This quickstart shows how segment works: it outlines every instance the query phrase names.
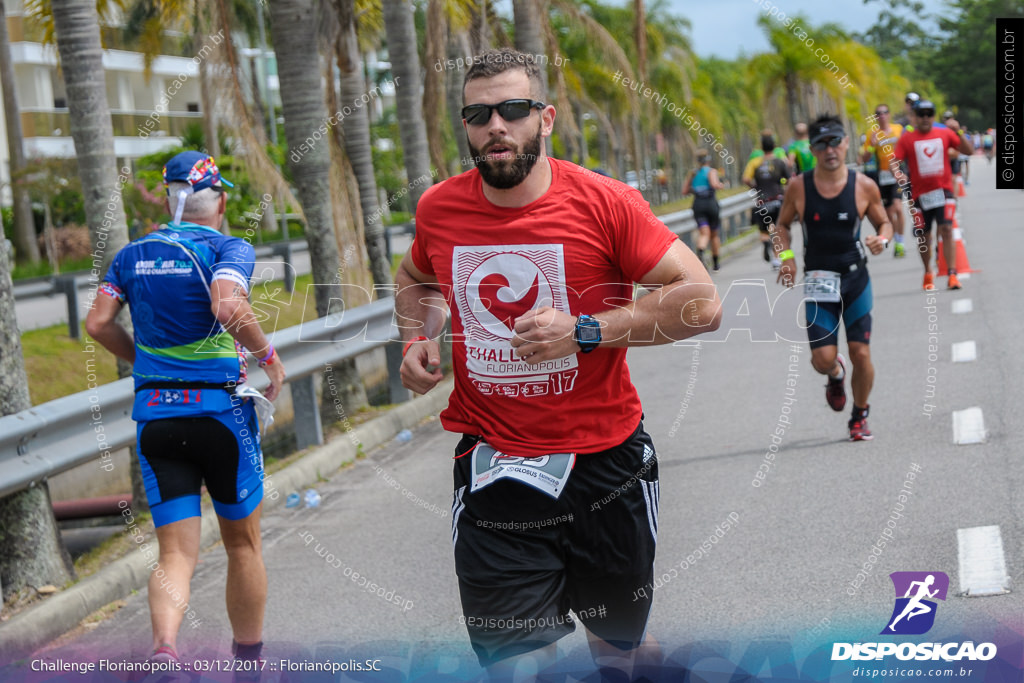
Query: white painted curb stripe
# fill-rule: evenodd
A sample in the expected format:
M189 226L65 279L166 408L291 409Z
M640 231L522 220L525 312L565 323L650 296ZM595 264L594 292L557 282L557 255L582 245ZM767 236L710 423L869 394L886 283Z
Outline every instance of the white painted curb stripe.
M958 411L952 411L953 422L954 442L959 445L983 443L986 436L982 411L981 407L973 407Z
M973 309L972 299L967 298L965 299L952 300L952 313L957 314L963 314L970 313Z
M960 594L972 597L998 595L1009 592L1009 577L1007 573L999 525L962 528L957 531L960 584Z
M977 360L977 350L975 341L969 340L967 341L952 344L952 362L956 363L963 362L971 362Z

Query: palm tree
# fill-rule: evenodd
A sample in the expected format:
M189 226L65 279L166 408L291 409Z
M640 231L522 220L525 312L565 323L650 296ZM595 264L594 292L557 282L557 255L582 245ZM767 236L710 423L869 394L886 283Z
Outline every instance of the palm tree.
M11 186L13 196L14 222L13 239L19 263L37 263L40 259L40 252L37 244L29 194L19 182L19 175L26 165L21 124L16 85L11 57L4 5L0 0L0 85L2 89L10 164Z
M63 0L52 7L54 27L63 70L70 116L70 125L82 181L86 219L89 226L94 253L102 254L102 272L106 271L114 255L128 240L127 230L114 151L112 126L107 100L96 0ZM57 532L46 485L42 484L5 499L0 507L0 541L4 583L8 593L19 590L29 582L62 584L71 578L73 572ZM137 479L133 484L136 512L143 506L145 500ZM28 407L27 396L22 394L13 407ZM126 376L131 372L126 363L119 363L119 375ZM130 328L126 310L122 311L120 321ZM5 271L4 281L10 283Z
M356 26L354 0L335 0L337 35L335 51L339 73L341 103L351 106L352 113L344 117L341 122L346 153L358 184L367 256L374 283L383 295L393 282L385 246L385 236L377 196L377 188L373 164L368 112L365 106L353 107L352 103L359 102L367 93L366 83L363 72Z
M54 585L60 586L73 578L74 572L58 531L52 510L47 483L42 482L30 488L0 499L0 590L5 601L29 586ZM10 256L4 240L0 240L0 417L30 409L31 405L16 317L10 269Z
M431 171L426 128L423 115L423 100L422 81L412 3L407 0L382 0L391 71L396 85L397 114L407 180L410 184L410 196L413 210L417 204L420 197L430 186Z
M163 36L168 28L177 27L190 34L193 49L211 48L199 62L200 93L202 102L204 143L206 152L217 158L224 150L220 149L219 121L230 121L232 137L235 143L231 152L245 164L253 178L260 178L264 189L280 199L285 206L297 207L299 203L277 164L269 156L266 148L268 141L262 117L255 117L246 99L246 91L239 73L240 66L232 38L237 28L253 44L259 32L257 7L249 0L117 0L131 3L126 17L126 37L135 41L142 54L146 69L159 54ZM214 41L209 36L219 34L224 40ZM253 92L253 97L258 100L259 92ZM49 0L32 0L44 4Z
M444 0L428 0L426 20L424 61L425 65L424 92L422 106L425 128L430 131L427 142L431 162L437 171L438 179L442 181L448 177L447 163L444 156L444 139L442 121L446 110L445 97L446 70L433 67L438 64L444 65L448 25Z
M543 0L522 0L513 3L515 38L515 48L524 54L533 56L541 63L541 73L545 98L548 90L548 76L545 62L538 56L548 54L545 44L546 27L549 27L547 2Z
M809 112L802 94L802 84L813 83L826 83L833 75L823 67L813 49L809 49L804 38L768 15L762 15L758 20L775 52L760 55L750 63L766 87L768 98L775 95L775 88L782 87L784 91L788 120L777 126L780 130L788 130L795 122L807 120ZM825 24L819 27L812 27L801 14L794 17L794 24L813 36L813 40L824 42L842 35L841 29L833 24Z
M302 146L310 133L318 130L328 118L317 50L310 59L310 46L316 46L317 15L313 0L282 0L271 4L271 28L277 59L285 124L285 132L291 152L288 156L290 169L295 182L306 219L306 236L309 243L318 316L322 317L331 313L331 300L341 301L341 288L335 283L339 265L339 253L335 238L331 189L329 180L330 152L327 139L316 141L311 145Z

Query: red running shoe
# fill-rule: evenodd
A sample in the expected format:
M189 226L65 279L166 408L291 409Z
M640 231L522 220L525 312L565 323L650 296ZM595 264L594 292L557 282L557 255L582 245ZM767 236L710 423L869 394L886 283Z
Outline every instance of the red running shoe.
M851 419L848 424L850 433L850 441L872 440L873 436L867 425L867 417L859 419Z
M846 373L846 363L844 358L841 354L837 354L837 361L843 369L843 379L836 380L829 375L826 387L826 400L829 406L836 412L841 412L845 407L847 399L844 385Z

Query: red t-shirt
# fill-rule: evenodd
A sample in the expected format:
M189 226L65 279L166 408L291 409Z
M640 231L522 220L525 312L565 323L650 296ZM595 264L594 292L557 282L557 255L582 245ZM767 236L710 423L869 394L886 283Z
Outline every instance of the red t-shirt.
M960 144L960 137L949 128L933 126L927 134L923 134L916 130L903 132L896 145L893 155L899 160L907 159L910 172L912 194L916 198L927 192L942 189L953 191L951 167L946 150L953 148L958 148Z
M526 206L514 208L497 207L484 197L480 173L474 169L432 187L421 197L416 214L416 236L410 251L414 267L437 278L448 300L452 318L455 388L447 408L440 416L448 431L481 435L498 450L513 455L538 455L562 452L597 452L617 445L629 437L641 419L641 405L625 363L626 348L602 348L531 366L515 358L511 344L513 321L525 312L546 305L573 315L599 313L632 300L633 284L655 267L678 237L654 216L639 191L565 161L550 159L553 183L544 195Z

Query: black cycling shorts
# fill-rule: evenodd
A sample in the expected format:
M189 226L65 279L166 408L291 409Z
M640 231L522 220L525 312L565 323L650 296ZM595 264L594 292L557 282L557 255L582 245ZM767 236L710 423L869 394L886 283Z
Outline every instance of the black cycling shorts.
M692 209L694 219L699 227L708 226L712 231L716 231L720 229L720 209L718 201L714 197L704 198L697 197L694 201Z
M871 310L873 306L873 296L870 278L866 266L862 266L851 272L844 273L841 277L840 286L840 302L819 302L808 299L805 304L808 338L812 349L824 346L838 346L838 332L841 319L846 331L847 342L869 343L872 324Z
M257 418L252 400L239 401L233 410L204 416L169 418L139 422L137 427L138 453L147 497L154 522L157 527L201 515L200 494L204 481L217 514L227 519L238 520L248 517L263 499L263 461Z
M471 643L482 666L547 646L575 630L570 608L593 634L622 650L634 649L643 641L654 592L643 589L652 582L658 523L658 464L651 439L640 424L632 435L620 445L599 453L578 454L567 484L557 500L519 481L501 480L471 493L471 456L479 437L466 435L457 446L454 466L453 535L454 554L464 617Z
M753 209L751 215L751 221L758 226L760 232L765 234L769 233L770 226L776 224L781 210L782 202L782 197L777 199L764 201L761 205Z
M884 207L890 207L900 194L898 190L899 186L895 183L891 184L885 185L879 185L879 188Z
M918 205L917 210L921 218L915 222L914 229L914 234L919 237L925 233L930 232L933 224L939 225L952 223L955 214L956 204L953 193L948 190L943 191L946 200L945 204L928 210L921 210Z

